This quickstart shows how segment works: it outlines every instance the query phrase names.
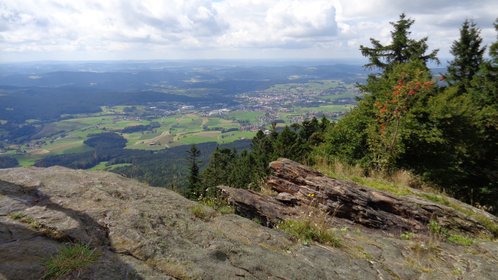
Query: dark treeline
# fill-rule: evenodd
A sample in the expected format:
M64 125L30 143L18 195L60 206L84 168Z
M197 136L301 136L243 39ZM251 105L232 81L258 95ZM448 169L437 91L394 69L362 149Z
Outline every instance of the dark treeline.
M125 161L123 160L141 154L149 154L152 152L135 150L124 149L126 145L127 140L117 133L109 132L91 135L83 143L92 148L88 151L77 153L72 153L49 156L39 160L34 165L40 167L45 167L57 165L77 169L87 169L93 167L101 162L113 160L116 161Z
M14 157L4 156L0 156L0 169L5 168L17 167L19 164L17 160L18 159L12 158Z
M188 184L187 180L188 172L188 162L186 159L187 151L191 148L188 144L152 152L150 151L136 150L135 154L131 156L121 157L108 161L108 165L124 163L128 164L111 169L110 171L143 181L153 186L164 187L175 189L183 194ZM198 160L200 170L205 168L209 160L209 156L214 152L217 147L229 149L234 149L242 151L248 148L250 144L250 140L240 140L227 144L219 145L215 142L209 142L196 145L200 152Z
M156 102L181 102L191 104L206 104L210 102L227 102L226 98L218 96L194 98L187 96L151 91L121 92L117 92L106 90L90 90L86 88L73 87L69 86L65 87L49 88L40 87L11 89L0 86L1 89L5 89L6 94L0 96L0 101L1 107L6 109L0 110L0 119L8 121L12 123L22 124L28 119L37 119L43 121L50 121L59 120L61 115L68 114L93 113L97 113L101 111L101 106L134 105L143 105Z
M281 131L277 131L275 124L270 132L267 135L260 130L251 142L251 149L239 152L235 149L223 148L217 147L212 154L206 167L199 176L199 180L189 180L189 187L188 196L197 199L216 195L216 186L223 185L227 185L240 188L250 188L255 189L259 188L260 182L263 178L267 176L269 171L268 164L272 161L280 157L285 157L300 162L309 163L313 160L311 156L314 147L316 147L324 141L325 133L331 125L329 120L324 117L319 121L315 118L305 121L301 124L294 124L291 126L285 126ZM194 164L192 162L193 151L190 151L189 156L192 172Z
M365 171L374 170L390 174L401 169L412 171L423 180L468 203L486 206L495 214L498 210L498 41L489 46L489 59L484 59L485 47L481 45L480 31L472 21L466 19L460 30L460 37L451 47L452 58L446 74L434 78L427 66L428 62L439 62L436 50L428 51L427 38L417 40L410 37L410 29L414 21L402 14L397 22L391 23L393 27L391 44L383 45L377 40L371 38L371 47L361 46L361 52L369 61L366 67L377 71L370 75L366 83L359 86L365 95L359 100L357 107L333 125L315 120L285 128L280 134L274 131L268 136L261 132L253 139L251 152L238 152L222 149L216 150L202 175L203 189L196 191L197 196L209 195L209 189L220 184L246 188L253 187L267 172L268 162L281 156L307 163L318 160L329 162L339 161L363 167ZM495 26L498 32L498 20Z
M160 127L160 124L157 122L153 122L148 125L140 125L130 126L125 128L121 130L121 133L130 133L146 131L151 131L155 129Z
M143 181L153 186L166 187L174 188L180 191L184 189L187 183L185 179L187 174L188 166L185 155L190 146L186 145L155 151L125 149L127 140L117 133L111 132L91 135L84 143L91 148L89 151L49 156L39 160L34 165L40 167L45 167L57 165L77 169L86 169L91 168L102 162L106 162L108 166L124 164L111 169L110 171ZM208 143L203 143L198 145L201 155L199 158L199 164L200 168L204 168L207 164L209 155L213 152L218 145L213 142ZM220 146L220 147L225 148L241 150L248 148L250 140L238 141ZM4 161L13 164L13 162L7 161L7 157L0 157L0 164Z
M39 130L39 128L33 125L29 124L21 124L21 125L14 123L10 123L0 125L0 132L4 131L6 133L0 133L0 140L8 140L12 143L22 143L31 140L33 135L35 135Z

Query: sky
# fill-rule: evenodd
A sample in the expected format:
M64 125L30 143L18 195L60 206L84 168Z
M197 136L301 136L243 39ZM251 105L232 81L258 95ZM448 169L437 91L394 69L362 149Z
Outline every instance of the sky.
M450 58L449 50L451 43L459 37L459 28L466 18L474 20L481 31L485 45L495 41L497 35L492 24L498 16L498 1L494 0L186 0L87 0L0 0L0 62L51 60L139 60L162 59L316 59L361 60L359 45L369 45L369 38L373 37L385 43L389 42L391 26L388 22L396 21L403 11L416 22L412 27L412 36L417 39L428 36L430 49L440 49L439 58Z

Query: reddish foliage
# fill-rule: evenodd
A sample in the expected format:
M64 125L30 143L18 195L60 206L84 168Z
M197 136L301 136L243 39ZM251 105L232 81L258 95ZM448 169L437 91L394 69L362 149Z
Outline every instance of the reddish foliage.
M398 120L409 110L412 105L414 96L425 93L432 89L435 85L435 83L431 81L427 81L423 82L419 81L405 81L401 79L393 87L392 94L384 102L377 100L373 105L378 109L377 120L380 126L380 130L381 134L384 134L387 126L394 120Z

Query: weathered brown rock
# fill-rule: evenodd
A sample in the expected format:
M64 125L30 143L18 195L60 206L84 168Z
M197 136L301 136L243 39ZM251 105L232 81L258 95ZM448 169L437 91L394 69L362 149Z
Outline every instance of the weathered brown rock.
M288 207L288 204L270 196L266 196L254 191L223 186L224 187L219 187L227 198L229 203L235 206L238 214L247 218L252 219L256 218L258 220L263 224L267 226L271 226L285 219L299 215L299 209L292 207Z
M251 191L223 188L231 203L232 202L243 215L256 216L270 224L278 222L302 212L299 208L313 206L319 207L337 218L342 218L367 227L395 232L409 231L414 232L420 232L427 231L427 225L430 220L437 220L443 227L469 233L493 236L490 231L478 221L459 212L452 208L413 196L400 197L349 182L340 181L328 177L303 165L287 159L280 159L269 164L273 174L266 180L266 184L280 194L284 193L298 200L295 206L286 204L280 199L255 193ZM496 217L474 208L472 210L488 217L496 222ZM461 207L471 208L460 203Z

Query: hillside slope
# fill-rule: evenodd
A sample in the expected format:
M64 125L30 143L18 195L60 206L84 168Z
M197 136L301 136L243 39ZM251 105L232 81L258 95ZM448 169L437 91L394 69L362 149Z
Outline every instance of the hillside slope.
M65 279L291 279L490 279L498 275L498 245L495 241L475 240L473 245L464 247L442 242L430 247L421 239L403 240L379 230L367 230L345 226L338 231L343 241L341 247L335 248L317 244L305 244L294 240L281 231L265 227L251 220L232 214L222 215L209 208L188 200L167 189L153 188L138 182L110 173L75 170L58 167L45 168L19 168L0 170L0 279L38 279L44 275L46 261L68 243L82 243L94 248L100 256L96 262L65 275Z

